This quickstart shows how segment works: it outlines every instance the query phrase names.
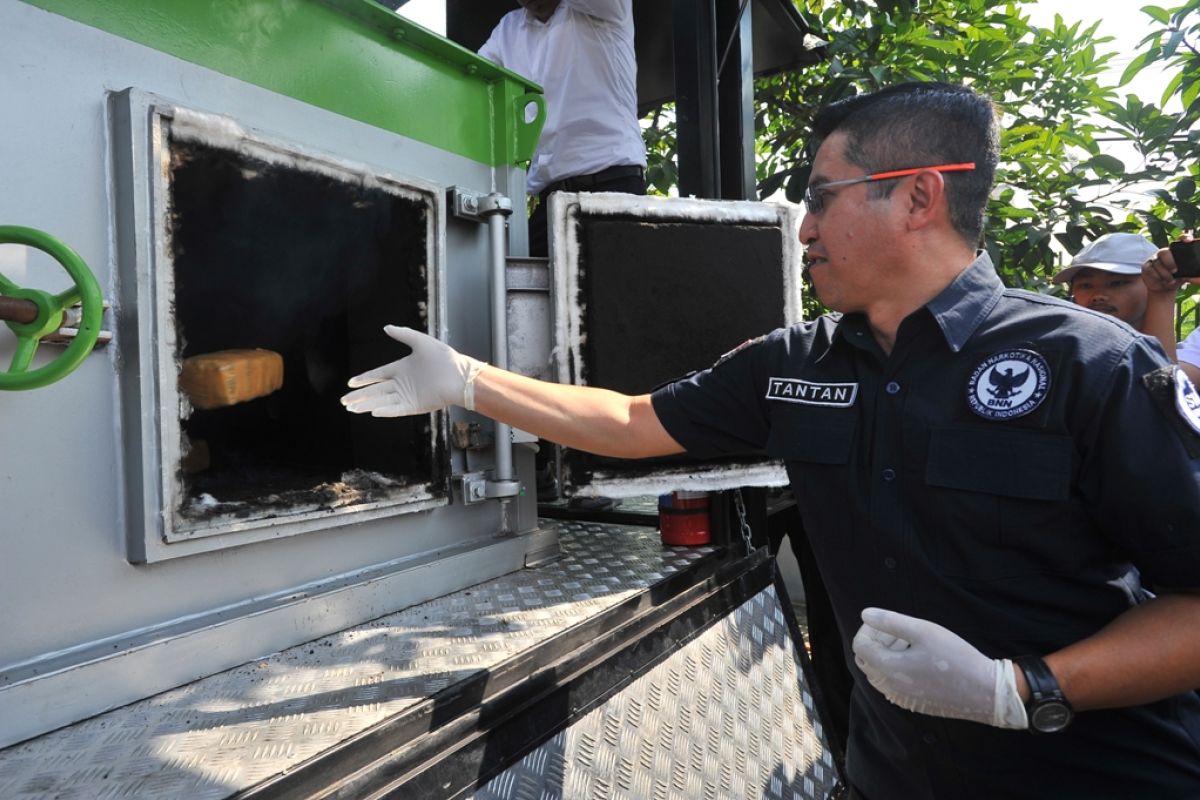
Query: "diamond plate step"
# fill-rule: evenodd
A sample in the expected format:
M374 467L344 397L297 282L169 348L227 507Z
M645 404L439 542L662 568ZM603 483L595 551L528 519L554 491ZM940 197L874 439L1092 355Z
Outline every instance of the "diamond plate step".
M130 798L208 800L235 795L347 741L462 680L493 668L712 555L714 548L664 548L652 528L561 521L558 525L564 557L554 563L514 573L313 641L98 716L0 751L0 798L14 800Z
M607 701L482 787L472 800L648 800L751 799L792 800L825 800L837 785L837 776L775 587L768 587Z

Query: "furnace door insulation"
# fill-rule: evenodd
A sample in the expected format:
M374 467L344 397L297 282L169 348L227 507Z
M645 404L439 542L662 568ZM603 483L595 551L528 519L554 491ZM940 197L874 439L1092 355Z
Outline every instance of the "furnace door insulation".
M560 382L607 388L630 394L644 394L674 379L708 366L745 341L801 319L801 284L797 210L789 206L750 202L647 198L617 194L558 194L551 198L555 365ZM781 464L755 452L704 462L685 456L638 461L617 460L567 449L563 459L566 493L599 494L616 497L660 493L677 489L719 489L753 485L783 485L787 478Z

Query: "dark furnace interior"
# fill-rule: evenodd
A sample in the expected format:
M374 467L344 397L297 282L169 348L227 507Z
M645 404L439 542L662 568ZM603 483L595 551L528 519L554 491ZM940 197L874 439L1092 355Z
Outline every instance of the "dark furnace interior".
M711 366L719 357L747 340L785 325L783 239L779 226L683 221L651 221L631 216L582 215L578 218L580 303L583 308L583 364L576 370L588 384L631 394L647 393L674 379ZM622 461L569 450L563 455L570 483L587 484L596 468L611 474L633 477L667 465L695 465L688 456L638 461ZM740 465L764 460L756 453L716 462Z
M221 513L249 517L275 516L294 506L331 505L381 500L399 487L425 486L437 496L445 493L442 459L431 442L429 416L385 419L347 413L339 403L349 377L409 353L381 329L388 322L427 330L427 205L354 180L255 159L244 154L189 141L171 141L170 222L175 284L174 308L181 358L230 349L263 348L283 355L283 387L271 395L219 408L194 411L182 423L185 455L181 469L185 517L203 516L192 501L206 493L221 503ZM206 458L194 459L197 450L207 450Z

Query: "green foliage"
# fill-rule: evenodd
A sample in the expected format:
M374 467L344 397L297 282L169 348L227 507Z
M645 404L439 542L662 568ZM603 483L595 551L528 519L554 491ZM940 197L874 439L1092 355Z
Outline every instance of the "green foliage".
M1200 140L1200 59L1196 47L1200 24L1200 0L1172 8L1147 7L1143 10L1159 28L1145 39L1117 85L1105 74L1114 56L1110 38L1097 36L1097 24L1068 23L1058 16L1048 28L1033 26L1023 8L1029 3L1007 0L794 0L814 31L827 42L825 63L805 71L760 79L756 84L757 175L760 197L782 192L797 202L806 188L812 154L809 132L816 110L835 100L905 80L932 79L968 84L995 100L1002 116L1001 162L986 227L986 246L1007 284L1039 291L1060 291L1048 283L1066 252L1075 252L1088 240L1113 230L1145 232L1161 246L1197 224L1198 165L1192 154ZM1161 99L1121 95L1121 87L1144 69L1165 64L1175 76ZM673 131L662 127L663 136L651 140L651 173L665 178L654 186L666 193L666 167L655 173L656 159L673 159ZM1139 163L1126 163L1102 152L1113 139L1131 143ZM1185 106L1173 114L1162 109L1174 97ZM1195 294L1184 301L1185 310L1196 308ZM1146 187L1154 191L1152 206L1145 201Z
M646 179L649 192L666 195L678 184L676 141L676 129L673 103L653 109L643 124L643 135L647 150Z
M1177 99L1180 110L1170 113L1128 95L1125 104L1110 115L1113 132L1135 143L1146 162L1140 178L1158 185L1151 191L1154 201L1150 207L1135 210L1134 215L1160 246L1175 239L1183 232L1200 228L1200 166L1195 157L1200 141L1200 0L1189 0L1182 5L1170 8L1146 6L1141 9L1155 22L1154 30L1142 40L1140 53L1132 59L1120 81L1122 87L1147 68L1164 68L1171 78L1159 101L1164 108ZM1200 285L1190 285L1180 295L1177 335L1181 338L1200 324Z

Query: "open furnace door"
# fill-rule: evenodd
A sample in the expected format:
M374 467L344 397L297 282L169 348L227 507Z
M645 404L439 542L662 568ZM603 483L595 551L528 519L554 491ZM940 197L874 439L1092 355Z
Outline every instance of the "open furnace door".
M800 320L802 287L798 207L756 202L652 198L610 193L556 193L550 197L552 294L554 326L552 359L560 382L601 387L640 395L693 371L706 368L744 341ZM563 456L563 485L565 494L598 494L613 497L660 494L678 489L707 490L787 484L783 465L756 452L704 461L685 456L633 461L602 457L567 449Z

